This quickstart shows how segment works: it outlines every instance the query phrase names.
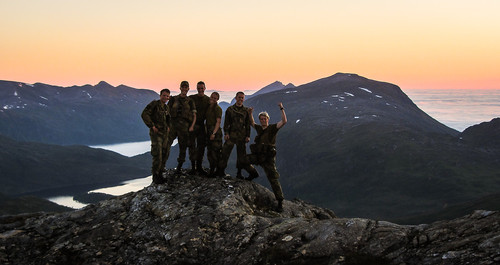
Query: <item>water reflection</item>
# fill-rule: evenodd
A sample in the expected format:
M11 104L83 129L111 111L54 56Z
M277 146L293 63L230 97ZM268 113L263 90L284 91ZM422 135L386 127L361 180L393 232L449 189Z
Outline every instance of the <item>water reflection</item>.
M47 198L48 200L57 204L75 209L79 209L84 207L88 204L84 204L74 200L73 197L74 196L59 196L55 197Z
M140 154L150 151L151 146L151 142L149 141L142 141L140 142L122 143L118 144L106 145L99 145L91 146L89 147L96 148L100 148L113 151L123 155L131 157Z
M141 178L125 181L120 184L116 186L104 188L97 189L89 191L89 192L110 194L111 195L117 196L125 194L129 192L133 192L138 191L150 185L152 181L152 176ZM74 200L73 196L57 196L53 197L47 198L48 200L61 205L75 209L79 209L84 207L88 204L81 203Z
M143 154L150 151L151 146L151 142L149 141L142 141L138 142L135 142L123 143L107 145L98 145L88 146L94 148L99 148L112 151L120 154L126 156L131 157L136 155ZM174 146L178 143L176 138L173 142L172 146Z
M148 177L136 179L131 180L123 182L123 183L117 186L93 190L89 192L110 194L111 195L117 196L125 194L129 192L133 192L138 191L151 184L152 180L152 176L148 176Z

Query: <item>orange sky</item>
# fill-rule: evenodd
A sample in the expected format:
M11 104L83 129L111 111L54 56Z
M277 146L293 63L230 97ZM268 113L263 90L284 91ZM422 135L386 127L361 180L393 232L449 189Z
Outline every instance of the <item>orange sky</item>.
M425 88L500 88L500 0L442 0L438 1L382 0L375 1L367 0L334 1L330 0L246 1L175 1L153 0L138 1L118 0L87 1L79 0L17 0L0 2L0 79L30 83L39 82L64 86L94 84L104 80L113 85L125 84L132 87L159 90L163 88L177 89L181 80L189 80L192 84L204 79L208 89L225 90L259 89L276 80L286 83L303 84L340 72L355 73L373 79L398 84L402 89Z

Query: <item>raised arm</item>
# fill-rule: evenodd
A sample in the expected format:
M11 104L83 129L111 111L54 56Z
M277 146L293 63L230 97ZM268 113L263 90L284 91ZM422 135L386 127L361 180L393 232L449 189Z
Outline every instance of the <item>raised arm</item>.
M279 108L280 106L281 114L281 122L280 120L277 124L277 127L278 129L285 125L287 123L287 119L285 111L282 103L280 103L282 102L278 103Z
M248 110L249 117L250 123L251 126L255 128L255 122L253 116L253 107L249 107Z

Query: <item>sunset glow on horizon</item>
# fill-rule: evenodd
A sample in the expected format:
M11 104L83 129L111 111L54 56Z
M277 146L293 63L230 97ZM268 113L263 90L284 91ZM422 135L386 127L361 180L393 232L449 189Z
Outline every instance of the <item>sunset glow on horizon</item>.
M388 0L373 1L363 0L339 1L322 0L300 1L296 0L282 1L170 1L150 0L146 1L112 0L95 1L35 0L0 1L2 11L0 34L0 80L4 80L65 86L95 84L103 80L115 86L122 84L133 87L159 90L163 88L177 89L181 80L187 80L193 85L200 80L205 81L209 90L252 90L259 89L275 81L300 85L341 72L358 74L368 78L395 84L403 89L500 89L500 0L479 0L475 1L455 0L432 1Z

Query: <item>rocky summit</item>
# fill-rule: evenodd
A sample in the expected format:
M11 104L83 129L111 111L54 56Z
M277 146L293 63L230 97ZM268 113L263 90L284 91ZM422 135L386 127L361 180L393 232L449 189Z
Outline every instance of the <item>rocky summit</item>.
M73 211L58 214L40 213L0 217L0 264L7 264L494 264L500 262L500 216L499 212L477 211L458 219L414 226L405 226L383 221L357 218L338 218L332 211L314 206L300 200L284 201L284 212L275 211L276 204L273 194L262 186L253 182L228 178L212 179L183 175L169 175L165 184L149 186L138 192L130 193Z

